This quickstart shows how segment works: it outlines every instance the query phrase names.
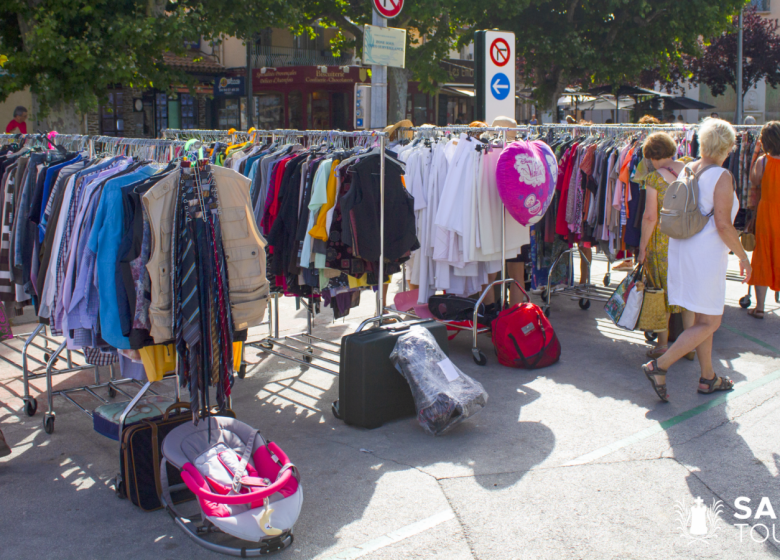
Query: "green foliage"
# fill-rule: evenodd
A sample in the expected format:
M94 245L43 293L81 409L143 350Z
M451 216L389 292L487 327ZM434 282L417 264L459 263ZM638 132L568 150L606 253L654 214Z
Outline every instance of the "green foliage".
M36 94L43 113L51 106L60 102L74 103L79 111L84 112L96 106L98 100L105 97L109 88L116 84L138 87L157 87L163 90L172 84L194 85L193 78L182 71L165 64L162 57L165 52L182 55L187 51L186 43L200 38L217 43L222 34L246 37L264 27L288 23L299 16L284 0L184 0L167 2L162 0L4 0L0 4L0 51L9 57L4 69L10 74L0 77L0 100L28 86Z
M533 87L537 100L547 106L554 102L565 86L576 83L617 85L636 82L643 70L652 69L665 76L679 65L684 54L699 53L698 37L712 37L729 25L731 16L744 5L745 0L537 0L529 4L510 7L500 14L490 10L477 20L477 28L499 28L516 32L519 65L524 83Z

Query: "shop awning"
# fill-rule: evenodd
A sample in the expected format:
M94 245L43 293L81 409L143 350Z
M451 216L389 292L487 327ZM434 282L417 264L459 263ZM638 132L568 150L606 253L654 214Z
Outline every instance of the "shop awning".
M465 97L475 97L475 92L474 88L470 88L462 86L449 86L445 87L442 87L440 91L447 94Z

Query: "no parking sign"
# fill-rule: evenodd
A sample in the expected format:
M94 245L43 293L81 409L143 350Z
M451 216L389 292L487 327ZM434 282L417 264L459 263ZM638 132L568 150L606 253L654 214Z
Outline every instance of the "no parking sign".
M475 63L476 75L477 119L485 121L489 123L498 116L515 117L515 33L498 31L477 31L475 35Z

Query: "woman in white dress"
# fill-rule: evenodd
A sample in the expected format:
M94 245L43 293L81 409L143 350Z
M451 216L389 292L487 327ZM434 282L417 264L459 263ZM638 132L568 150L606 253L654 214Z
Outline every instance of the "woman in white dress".
M733 224L739 205L734 189L734 181L730 172L721 167L735 143L735 131L728 122L718 119L706 119L699 131L700 153L701 159L687 165L696 173L702 172L699 178L699 211L711 217L702 230L688 239L669 239L667 280L669 304L680 306L695 313L694 325L683 332L665 354L643 366L643 370L661 400L668 402L666 387L666 373L671 366L695 348L701 369L698 392L708 394L717 391L730 391L734 385L732 379L715 375L712 363L712 347L713 335L720 325L725 305L726 277L729 249L740 258L740 273L748 280L752 272L750 261L745 253Z

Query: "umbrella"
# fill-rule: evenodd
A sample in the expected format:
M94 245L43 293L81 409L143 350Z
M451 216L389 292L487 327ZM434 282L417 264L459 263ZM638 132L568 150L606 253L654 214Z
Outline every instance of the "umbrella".
M579 108L581 110L607 110L614 111L615 109L626 110L631 109L634 105L634 101L629 98L620 98L617 105L614 100L603 98L599 98L580 103Z
M664 109L669 110L685 110L692 109L703 110L716 108L715 106L690 98L679 96L681 97L674 97L670 99L664 99Z
M648 96L668 98L673 98L674 96L663 92L634 86L628 86L624 85L619 87L616 94L620 97L637 97ZM614 96L613 90L612 86L607 85L593 88L587 91L589 94L597 96L606 95Z

